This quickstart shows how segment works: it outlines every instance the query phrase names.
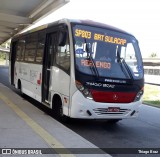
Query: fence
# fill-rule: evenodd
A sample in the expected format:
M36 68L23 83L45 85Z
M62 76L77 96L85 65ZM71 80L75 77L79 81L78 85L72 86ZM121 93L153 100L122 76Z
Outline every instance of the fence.
M144 58L143 61L144 66L145 82L146 83L158 85L160 85L160 58Z

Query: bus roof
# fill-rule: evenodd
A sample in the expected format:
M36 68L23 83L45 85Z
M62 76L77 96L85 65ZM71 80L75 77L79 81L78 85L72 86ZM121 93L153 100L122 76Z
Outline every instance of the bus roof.
M132 34L125 31L116 27L103 23L98 22L91 20L80 20L72 19L68 19L70 23L75 23L85 25L93 26L107 29L119 32L124 33L130 35L134 36Z
M62 19L54 22L39 26L26 32L15 35L13 38L16 38L21 36L26 35L30 33L31 33L45 29L53 26L59 24L64 24L62 23L67 24L72 23L86 25L97 27L103 28L115 31L122 33L123 33L133 36L133 35L123 30L113 26L106 24L90 20L86 20L74 19Z

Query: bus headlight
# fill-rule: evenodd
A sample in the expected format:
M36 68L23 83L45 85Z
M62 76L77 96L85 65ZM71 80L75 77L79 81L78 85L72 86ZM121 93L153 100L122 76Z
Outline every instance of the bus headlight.
M76 81L76 86L79 91L83 94L83 96L89 99L93 99L91 93L88 88L84 87L79 81Z
M134 100L134 102L139 101L142 97L144 92L143 87L137 94Z

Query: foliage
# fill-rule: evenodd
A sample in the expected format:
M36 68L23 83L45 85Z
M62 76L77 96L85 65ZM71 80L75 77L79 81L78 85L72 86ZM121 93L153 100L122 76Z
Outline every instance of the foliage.
M2 52L0 52L0 60L5 60L6 58L6 53Z
M150 56L150 57L154 58L157 57L157 53L153 52L152 52Z

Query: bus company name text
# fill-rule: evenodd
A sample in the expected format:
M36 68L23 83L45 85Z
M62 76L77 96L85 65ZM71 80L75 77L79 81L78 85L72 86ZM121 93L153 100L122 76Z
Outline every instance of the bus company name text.
M94 33L93 36L93 39L99 41L107 42L108 43L112 43L114 44L123 45L123 47L126 43L127 42L126 39L116 37L105 35L98 33ZM78 29L76 29L75 32L75 36L78 37L89 39L91 39L92 37L92 32L84 30Z
M103 83L91 82L86 82L86 85L98 87L111 88L115 88L115 85L107 84Z

